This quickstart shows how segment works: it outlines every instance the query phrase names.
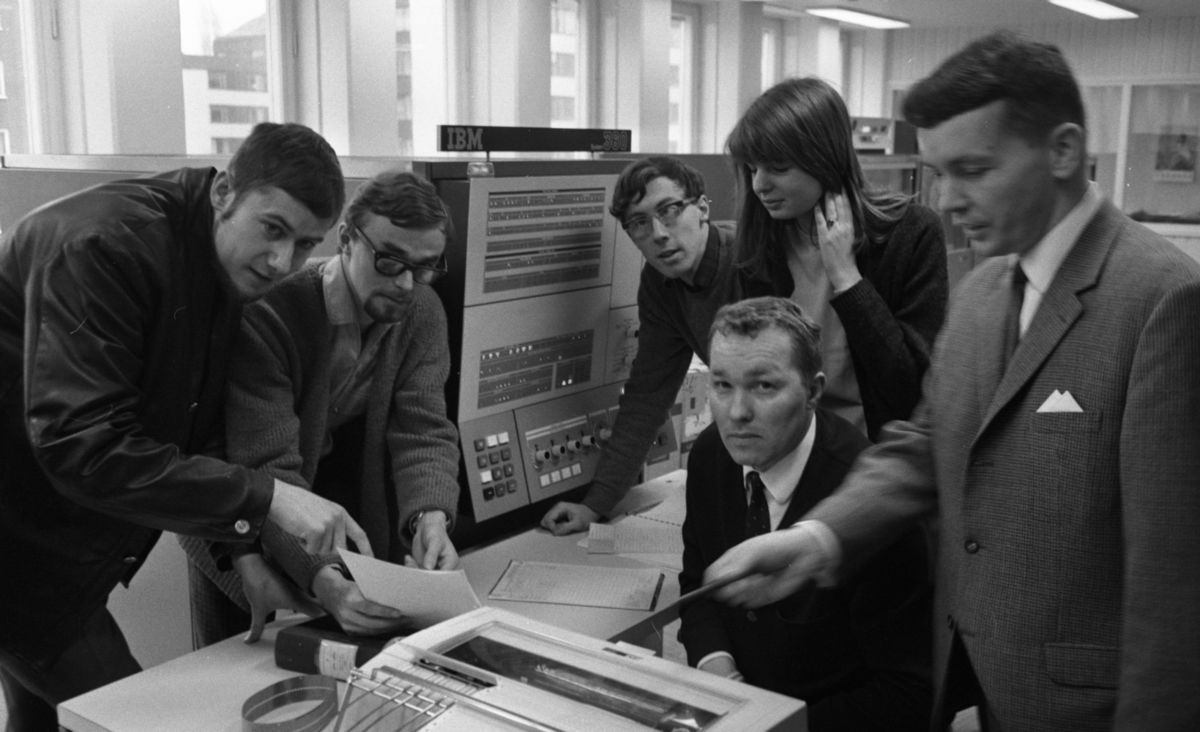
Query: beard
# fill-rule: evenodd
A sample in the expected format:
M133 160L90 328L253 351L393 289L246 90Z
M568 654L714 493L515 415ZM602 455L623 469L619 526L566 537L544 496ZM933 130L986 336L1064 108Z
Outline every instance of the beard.
M411 299L411 295L398 298L394 298L378 294L372 294L364 304L364 312L376 323L393 323L402 319L407 311Z

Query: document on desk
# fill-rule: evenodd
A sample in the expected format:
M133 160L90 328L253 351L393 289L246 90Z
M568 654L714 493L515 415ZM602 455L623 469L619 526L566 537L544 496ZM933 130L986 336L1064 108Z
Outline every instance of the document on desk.
M622 517L617 523L607 524L594 523L590 525L587 543L588 553L647 554L675 554L682 555L683 547L681 527L663 523L637 515Z
M644 518L680 528L686 517L686 491L682 488L670 492L664 500L646 510L633 514Z
M482 604L472 588L463 570L433 571L407 567L340 549L340 556L350 571L363 596L374 602L401 610L420 629L477 608Z
M626 515L609 524L592 523L590 527L588 536L579 542L591 554L619 554L677 572L682 570L682 558L683 550L682 527L686 511L685 492L681 489L671 493L665 500L638 513Z
M655 608L664 580L664 573L659 569L651 567L640 568L608 567L516 560L512 560L488 596L488 599L649 611Z

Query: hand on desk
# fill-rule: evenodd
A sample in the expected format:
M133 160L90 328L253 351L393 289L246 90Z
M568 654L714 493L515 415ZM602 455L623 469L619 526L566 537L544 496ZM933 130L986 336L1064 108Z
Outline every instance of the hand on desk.
M319 569L313 580L313 592L324 609L335 618L344 631L351 634L377 635L408 625L407 619L400 610L370 601L363 596L356 583L344 576L336 565L328 565Z
M364 531L342 506L304 489L276 479L268 517L286 532L298 538L310 554L325 554L347 547L347 541L352 542L360 555L373 556L369 541Z
M430 570L452 570L458 567L459 557L455 548L448 535L446 517L442 511L430 511L422 515L413 538L412 549L412 567Z
M591 523L598 521L600 517L598 513L585 505L581 504L565 502L558 502L546 513L541 522L542 527L556 535L561 535L588 530Z
M706 569L703 580L705 584L729 575L749 574L742 579L736 580L713 591L713 598L734 606L756 608L778 601L795 593L806 583L815 579L828 565L829 559L820 543L812 533L801 528L791 528L769 532L746 540L728 550Z
M283 609L301 612L312 617L322 613L321 607L309 599L289 580L268 564L261 554L252 553L239 556L232 561L241 578L243 591L251 607L251 627L243 640L248 644L255 643L261 637L267 618L273 611Z

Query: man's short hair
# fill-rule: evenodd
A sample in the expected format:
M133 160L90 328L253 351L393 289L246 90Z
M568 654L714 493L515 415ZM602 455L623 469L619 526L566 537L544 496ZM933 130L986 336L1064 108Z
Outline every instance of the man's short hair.
M664 177L677 183L683 191L686 198L698 198L705 193L704 179L698 171L678 159L667 156L651 156L633 162L623 170L615 186L609 212L616 219L623 222L625 214L630 207L637 204L645 195L647 186L654 179Z
M304 205L317 219L332 219L341 211L345 200L344 178L336 153L326 140L310 128L300 124L263 122L256 125L231 158L225 171L237 200L255 190L272 187L282 190Z
M943 62L931 75L920 81L910 91L903 102L903 117L921 129L935 127L947 120L996 101L1005 100L1005 121L1008 131L1033 144L1042 143L1050 131L1062 123L1073 123L1085 127L1085 114L1080 90L1073 74L1061 52L1056 46L1027 40L1009 31L999 31L975 40Z
M788 335L792 343L793 362L808 383L822 370L822 359L820 347L820 327L805 315L799 305L787 298L768 296L753 298L725 305L716 312L709 334L710 349L712 340L718 333L727 337L731 335L752 338L770 327L778 327Z
M423 230L437 227L445 234L448 245L452 238L452 226L448 208L431 182L417 174L407 171L394 169L379 173L358 187L346 209L344 219L348 225L358 228L369 213L384 217L393 225L401 228ZM344 243L338 247L340 252L344 247Z

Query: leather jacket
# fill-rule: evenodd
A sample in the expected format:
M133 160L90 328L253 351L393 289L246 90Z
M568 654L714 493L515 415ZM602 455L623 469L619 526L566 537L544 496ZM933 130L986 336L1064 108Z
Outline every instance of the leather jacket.
M255 540L270 504L274 483L269 476L204 455L219 437L227 348L237 329L242 306L216 255L209 190L214 169L183 169L153 177L105 183L47 204L22 219L0 243L0 559L0 647L33 658L44 658L73 639L83 622L102 605L118 582L132 578L162 529L226 541Z

